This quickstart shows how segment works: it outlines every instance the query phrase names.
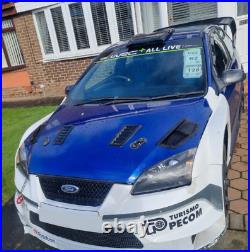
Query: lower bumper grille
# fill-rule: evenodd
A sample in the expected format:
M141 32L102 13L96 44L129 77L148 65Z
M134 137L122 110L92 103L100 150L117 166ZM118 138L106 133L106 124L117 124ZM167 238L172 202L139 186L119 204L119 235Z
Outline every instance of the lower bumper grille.
M30 212L30 219L31 223L37 226L54 235L67 239L77 242L91 245L96 246L106 247L119 248L143 248L143 244L136 238L134 234L129 233L125 232L120 234L112 232L108 234L91 232L71 229L50 224L39 221L39 215L33 212Z
M102 204L105 198L112 187L112 183L86 180L71 178L58 177L46 176L40 176L39 178L42 190L46 198L56 201L72 204L91 206L98 206ZM76 193L67 193L63 192L61 188L64 185L72 185L78 187L79 191Z

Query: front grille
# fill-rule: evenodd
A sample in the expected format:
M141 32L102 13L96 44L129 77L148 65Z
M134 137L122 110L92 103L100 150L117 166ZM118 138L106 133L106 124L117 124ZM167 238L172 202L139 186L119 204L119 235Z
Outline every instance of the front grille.
M44 176L40 176L39 178L42 190L46 198L56 201L78 205L93 206L95 207L101 205L110 190L112 186L112 183L83 180L72 178L56 177ZM67 193L63 192L61 188L64 185L73 185L79 188L79 191L76 193Z
M142 243L136 238L134 234L126 232L122 233L116 233L112 232L107 234L105 233L98 233L78 230L62 227L42 222L39 219L39 215L33 212L30 212L30 219L31 223L54 235L67 239L78 242L95 246L107 247L118 248L143 248Z

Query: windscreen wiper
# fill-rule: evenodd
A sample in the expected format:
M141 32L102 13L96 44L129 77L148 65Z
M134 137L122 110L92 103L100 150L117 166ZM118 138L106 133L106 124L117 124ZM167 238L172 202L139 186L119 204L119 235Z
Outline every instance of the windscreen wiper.
M172 95L167 95L152 97L151 100L164 100L171 99L184 98L193 96L204 95L204 91L197 91L195 92L183 93L179 93Z
M99 104L101 103L105 105L108 105L120 103L132 102L143 101L147 101L152 99L149 97L102 97L104 98L100 98L88 100L78 103L74 104L74 106L78 106L86 104Z
M183 98L191 96L203 95L204 93L204 91L196 91L198 92L180 93L172 95L168 95L151 97L106 97L94 99L87 100L79 103L74 104L74 106L78 106L86 104L100 104L109 105L121 103L149 101L162 100L172 99Z
M112 100L105 103L103 104L108 105L109 105L121 103L136 102L145 101L149 101L152 99L149 97L118 97L120 98L115 98Z

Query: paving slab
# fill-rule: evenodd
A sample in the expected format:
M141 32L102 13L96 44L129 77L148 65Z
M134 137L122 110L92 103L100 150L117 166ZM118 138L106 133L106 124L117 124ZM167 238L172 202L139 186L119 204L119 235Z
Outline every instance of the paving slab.
M247 250L248 248L248 237L247 232L243 232L237 231L228 230L225 234L219 241L219 242L209 249L212 250Z

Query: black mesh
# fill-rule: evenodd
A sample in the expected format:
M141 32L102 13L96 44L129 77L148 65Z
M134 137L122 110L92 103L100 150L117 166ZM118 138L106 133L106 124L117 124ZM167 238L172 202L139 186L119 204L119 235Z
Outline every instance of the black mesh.
M73 204L91 206L98 206L102 204L106 196L112 187L112 183L83 180L71 178L57 177L43 176L39 177L40 182L43 192L47 198L56 201ZM78 187L79 191L76 193L66 193L61 190L62 185L73 185Z
M78 242L95 246L107 247L118 248L143 248L142 244L135 236L135 235L127 232L121 233L116 233L112 232L107 234L103 233L98 233L78 230L62 227L46 223L40 221L38 214L34 213L35 212L30 212L30 221L35 225L54 235L67 239Z
M54 141L54 142L55 145L59 145L63 144L67 137L70 133L72 131L73 127L72 125L65 125L58 133Z
M126 125L128 126L124 126L118 133L113 140L112 139L111 145L120 147L121 146L123 145L137 132L140 127L139 125Z

